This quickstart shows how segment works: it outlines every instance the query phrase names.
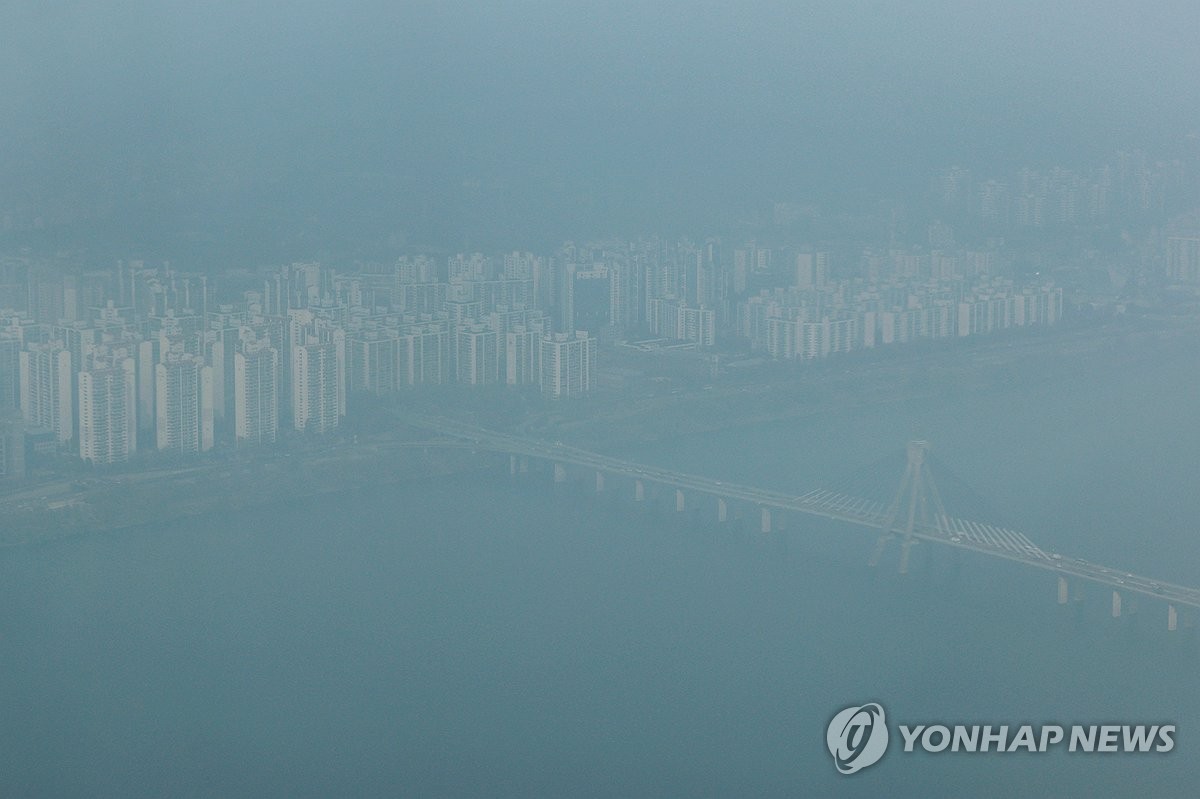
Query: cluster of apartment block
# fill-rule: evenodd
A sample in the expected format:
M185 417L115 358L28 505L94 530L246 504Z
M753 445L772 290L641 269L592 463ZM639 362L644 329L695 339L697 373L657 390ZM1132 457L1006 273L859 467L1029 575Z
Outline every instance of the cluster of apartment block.
M182 275L169 269L122 263L115 272L41 280L21 310L0 310L0 424L6 432L0 450L15 458L17 428L38 447L71 452L97 465L127 461L139 448L186 454L203 453L223 441L239 445L274 443L283 428L322 434L337 428L358 394L387 395L418 386L451 384L528 386L555 400L585 396L595 382L596 339L583 331L554 331L545 315L524 303L533 296L531 278L473 275L469 259L450 281L423 280L426 264L403 259L385 272L344 275L316 264L294 264L253 280L238 302L216 304L204 276Z
M851 351L919 340L974 336L1012 328L1055 324L1062 316L1062 289L1049 284L1018 286L1008 279L993 278L974 282L959 280L894 280L877 284L861 280L837 282L820 287L765 290L738 305L739 334L749 339L753 347L780 359L814 359Z

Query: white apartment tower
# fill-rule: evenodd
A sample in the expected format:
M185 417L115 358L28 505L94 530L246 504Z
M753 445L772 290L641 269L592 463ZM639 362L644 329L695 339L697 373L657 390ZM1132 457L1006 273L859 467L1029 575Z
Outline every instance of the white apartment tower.
M541 344L541 389L546 397L553 399L581 397L589 393L594 383L596 352L596 340L584 331L577 331L573 334L557 333L543 338Z
M135 453L137 445L137 383L134 359L122 350L110 355L97 357L89 367L79 372L78 380L79 434L79 452L81 459L97 465L107 465L124 462Z
M540 378L541 339L544 334L544 325L537 324L529 326L519 325L506 332L505 363L505 381L507 385L518 386L537 384Z
M239 445L245 443L273 443L277 437L279 404L278 387L278 351L270 347L270 340L246 341L234 355L234 407L236 440Z
M22 415L28 424L52 430L60 444L64 444L72 439L74 418L72 395L71 354L60 341L42 344L34 343L19 354L19 366Z
M15 336L8 335L0 330L0 412L9 409L16 409L20 407L20 360L21 340Z
M493 384L499 381L500 369L500 358L499 337L496 331L481 324L461 326L457 333L457 360L458 382L471 385Z
M156 380L156 442L158 450L168 450L188 454L208 451L213 446L213 409L214 405L212 369L199 356L174 351L164 354L163 361L155 366Z
M329 432L337 427L342 413L338 381L340 369L337 346L334 342L318 343L313 338L310 343L294 346L292 352L292 410L295 429L319 434Z

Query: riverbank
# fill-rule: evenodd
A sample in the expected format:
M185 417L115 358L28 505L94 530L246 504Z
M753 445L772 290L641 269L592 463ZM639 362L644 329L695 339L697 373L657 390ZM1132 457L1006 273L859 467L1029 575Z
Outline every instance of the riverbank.
M1189 362L1200 349L1200 325L1193 319L1131 317L1102 325L996 338L964 345L959 342L804 364L773 364L750 373L718 376L712 382L661 393L601 391L592 399L504 420L506 429L546 440L564 440L581 448L620 454L633 448L791 420L812 419L834 411L875 408L924 399L971 398L993 393L1015 382L1065 386L1083 376L1128 374L1154 358ZM393 423L376 434L303 450L262 450L233 458L145 472L97 473L81 481L63 475L24 483L0 498L0 548L193 516L217 510L235 510L355 488L383 486L418 477L446 475L484 468L480 454L471 450L421 446L402 425Z
M1200 325L1194 320L1142 318L1046 334L1005 336L978 346L933 348L860 362L850 358L797 367L766 382L710 385L664 397L647 397L627 402L612 401L588 414L531 420L522 426L525 433L547 439L563 439L581 447L612 453L654 442L790 420L815 417L833 410L879 407L926 398L968 397L994 391L1016 382L1066 385L1082 376L1110 373L1115 376L1136 369L1150 358L1186 361L1200 351Z
M157 476L124 477L95 482L86 489L77 488L32 502L23 497L49 488L34 486L0 504L5 523L0 532L0 548L43 543L88 534L109 532L149 524L171 522L218 511L240 511L271 504L357 490L386 487L410 481L492 468L491 464L481 463L480 455L469 450L434 447L387 446L381 442L305 457L283 456L277 459L215 464L207 467L178 470Z

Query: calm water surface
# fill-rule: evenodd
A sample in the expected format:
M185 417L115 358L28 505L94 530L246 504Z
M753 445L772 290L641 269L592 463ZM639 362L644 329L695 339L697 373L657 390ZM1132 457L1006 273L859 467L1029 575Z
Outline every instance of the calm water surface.
M1200 787L1200 697L1193 688L1200 661L1194 629L1167 635L1164 608L1147 600L1120 622L1107 618L1107 594L1094 589L1066 608L1056 605L1053 577L920 547L908 576L896 575L894 556L875 571L865 566L873 540L835 526L785 518L783 531L764 538L747 519L718 529L707 506L676 515L664 498L635 509L619 482L597 500L583 483L555 488L543 474L517 484L495 472L80 539L0 553L0 796L1013 796L1195 796ZM1090 374L1051 384L865 410L670 442L626 455L721 478L787 489L808 488L920 435L933 439L941 458L1044 547L1193 584L1200 583L1200 413L1200 369L1148 364L1132 375ZM824 724L843 705L880 700L893 720L998 723L1173 721L1179 725L1176 750L1169 755L907 756L896 753L851 779L837 776L824 746Z

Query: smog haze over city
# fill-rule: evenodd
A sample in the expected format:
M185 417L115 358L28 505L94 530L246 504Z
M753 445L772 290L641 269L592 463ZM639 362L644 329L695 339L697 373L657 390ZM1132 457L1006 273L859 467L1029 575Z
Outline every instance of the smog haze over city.
M1194 796L1200 785L1200 492L1200 54L1195 3L519 2L9 3L0 12L0 796Z
M209 3L189 8L158 4L15 3L6 14L3 81L4 203L29 214L90 213L105 228L119 225L126 248L197 234L225 258L237 258L235 246L270 247L280 236L294 249L360 245L399 233L415 244L483 242L503 249L556 244L572 236L704 231L779 200L839 205L919 193L933 170L956 164L1000 173L1026 165L1089 168L1120 149L1167 148L1197 128L1194 80L1200 61L1189 39L1196 12L1190 3L1110 4L817 3L813 4L332 3L304 0L286 4Z

